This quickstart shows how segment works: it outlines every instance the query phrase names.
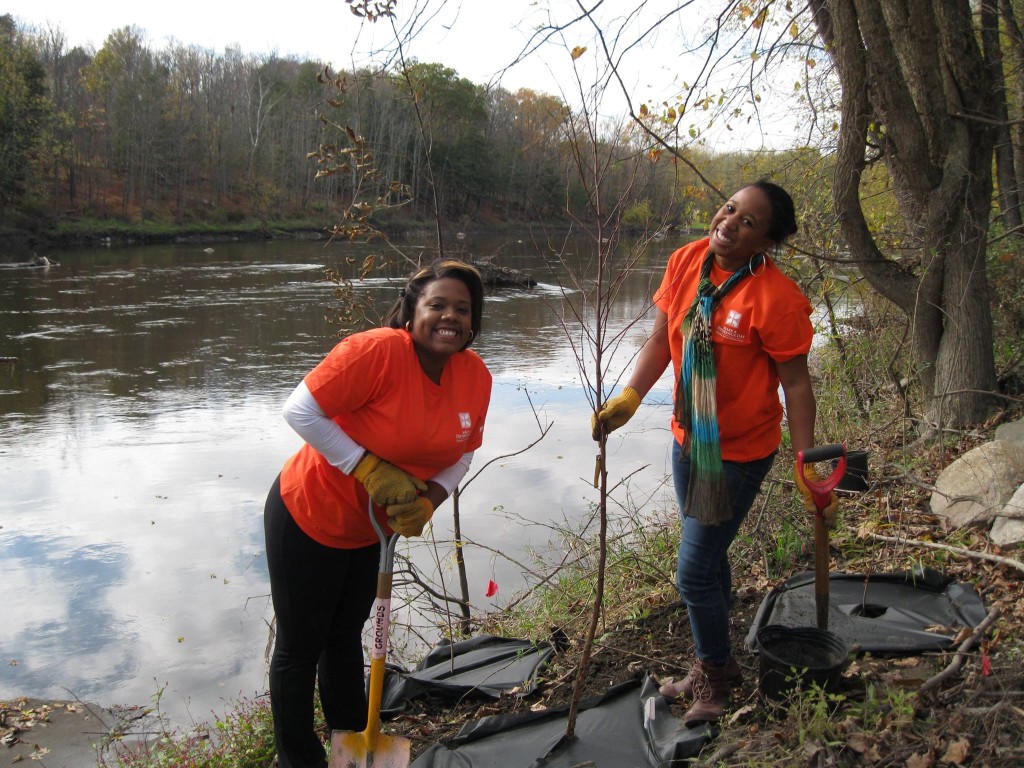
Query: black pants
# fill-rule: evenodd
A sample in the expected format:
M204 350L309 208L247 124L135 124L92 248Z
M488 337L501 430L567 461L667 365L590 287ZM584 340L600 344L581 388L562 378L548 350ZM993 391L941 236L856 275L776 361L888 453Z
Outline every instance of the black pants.
M270 490L265 506L264 525L273 605L276 616L276 637L269 675L270 693L279 768L324 768L327 763L323 746L314 731L314 686L318 684L323 711L330 730L363 731L367 716L361 634L375 598L380 545L350 550L327 547L311 539L296 524L281 498L279 476Z

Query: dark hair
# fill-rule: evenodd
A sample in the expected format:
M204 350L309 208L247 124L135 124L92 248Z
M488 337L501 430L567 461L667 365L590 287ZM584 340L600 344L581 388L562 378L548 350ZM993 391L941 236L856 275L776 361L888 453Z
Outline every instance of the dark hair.
M480 336L482 325L482 309L484 294L482 278L478 270L465 262L449 259L441 259L421 268L411 275L396 302L385 316L383 322L384 327L402 328L414 318L416 305L426 286L437 280L449 278L462 282L468 289L471 299L471 327L473 335L463 348L467 348Z
M798 231L794 201L787 191L780 186L765 179L761 179L748 185L757 188L762 191L770 203L772 210L772 220L767 235L775 244L780 245L791 235Z

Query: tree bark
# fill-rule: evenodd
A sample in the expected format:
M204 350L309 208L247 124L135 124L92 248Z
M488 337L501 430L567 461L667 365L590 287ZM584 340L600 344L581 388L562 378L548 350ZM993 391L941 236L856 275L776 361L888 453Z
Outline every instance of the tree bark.
M1022 225L1019 194L1014 165L1015 160L1010 132L1001 41L1000 42L998 0L983 0L981 7L982 42L984 59L993 85L993 110L995 138L995 160L1000 216L1004 229L1011 232Z
M914 364L926 401L926 421L960 427L984 419L992 409L996 380L985 268L985 252L992 187L993 119L991 79L977 43L968 0L810 0L816 24L834 63L842 86L841 123L833 197L851 256L873 288L903 310L911 321ZM904 256L881 253L860 203L861 180L869 158L884 161L904 226Z

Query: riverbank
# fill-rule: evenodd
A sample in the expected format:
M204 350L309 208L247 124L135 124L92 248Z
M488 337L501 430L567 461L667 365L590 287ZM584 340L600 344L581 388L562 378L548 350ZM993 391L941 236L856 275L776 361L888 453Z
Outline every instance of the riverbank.
M328 227L325 223L312 220L275 222L242 222L230 225L205 224L182 226L153 223L124 223L113 221L91 221L74 223L66 222L52 228L28 229L0 229L0 258L14 261L30 259L34 254L43 254L52 249L84 248L160 244L236 242L291 238L305 240L328 239Z
M0 765L11 765L25 761L35 761L47 768L95 768L113 744L144 737L151 720L150 709L142 707L116 707L108 709L97 704L78 701L47 701L25 698L0 702Z
M194 244L272 240L328 240L337 221L324 219L292 219L261 221L246 219L228 223L202 222L184 225L166 222L101 220L62 221L56 224L40 221L29 227L15 228L0 226L0 261L26 261L51 249L81 248L188 243ZM507 235L527 240L536 232L563 237L573 229L571 222L560 220L540 221L489 220L467 224L450 224L445 226L448 247L455 251L465 248L467 235ZM411 238L432 240L437 235L434 221L393 217L372 224L385 236L397 242ZM641 236L643 229L623 228L622 235ZM680 228L674 231L681 236L688 236L699 231Z

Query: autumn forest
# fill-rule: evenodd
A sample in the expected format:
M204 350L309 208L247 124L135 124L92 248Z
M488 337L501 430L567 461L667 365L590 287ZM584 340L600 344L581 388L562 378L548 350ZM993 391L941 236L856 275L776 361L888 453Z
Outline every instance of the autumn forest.
M7 230L47 230L81 220L188 227L199 223L216 226L333 222L337 211L366 199L390 204L378 216L408 223L438 217L453 225L565 220L586 205L585 192L573 164L572 114L561 100L545 93L478 86L441 63L412 62L386 70L335 73L316 62L229 50L221 54L185 44L154 50L136 27L113 30L98 51L69 48L60 29L26 32L9 16L0 18L0 225ZM662 225L704 221L717 204L686 167L643 151L642 137L624 123L605 126L598 141L623 164L621 173L612 167L601 182L623 202L623 222L636 226ZM723 184L730 182L742 158L715 159L709 151L698 158L701 168L719 170Z

